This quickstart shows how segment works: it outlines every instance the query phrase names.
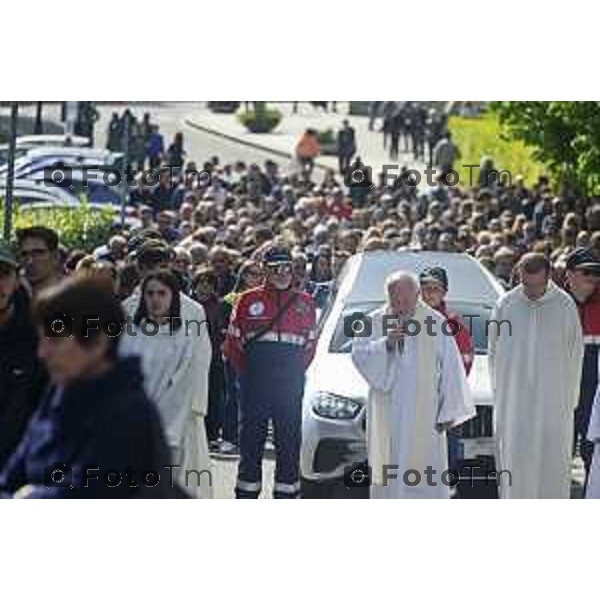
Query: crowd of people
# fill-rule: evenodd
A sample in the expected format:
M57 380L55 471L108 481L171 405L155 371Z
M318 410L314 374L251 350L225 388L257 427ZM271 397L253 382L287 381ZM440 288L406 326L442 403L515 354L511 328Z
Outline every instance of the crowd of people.
M158 124L152 123L150 113L145 112L141 120L127 107L120 116L117 112L112 114L107 133L106 148L111 151L125 154L128 167L142 171L147 168L156 169L164 160L169 166L179 168L183 167L185 160L185 153L183 147L183 139L181 134L177 134L170 145L165 148L165 143Z
M300 172L286 173L276 162L224 164L216 155L199 164L187 157L181 132L165 152L162 136L148 113L139 121L128 108L121 116L114 114L109 126L107 148L126 152L139 174L129 199L139 221L131 226L115 225L105 245L92 249L62 247L58 233L42 227L17 232L16 255L3 248L1 257L0 344L11 368L1 371L0 394L5 404L1 412L0 468L11 475L0 480L0 491L15 493L27 451L19 441L26 435L27 423L45 397L42 422L56 422L56 410L65 401L58 395L40 394L49 379L54 391L87 370L94 360L107 371L115 368L115 348L87 346L83 335L75 335L75 344L82 342L86 360L76 361L36 352L37 326L57 307L68 306L75 291L96 299L95 309L124 321L130 315L135 329L156 321L161 333L149 340L127 336L118 353L139 358L140 364L127 369L143 374L143 391L137 394L148 418L145 441L178 457L179 462L201 470L208 464L208 451L234 455L240 454L240 406L244 392L235 340L242 316L235 312L242 297L263 285L265 297L289 276L283 289L301 294L308 311L325 307L345 262L357 252L421 250L468 253L495 275L507 291L519 286L522 270L515 267L523 256L535 252L548 260L550 278L576 298L588 343L584 363L585 398L578 413L577 429L587 469L594 447L585 439L598 375L597 354L600 343L600 280L592 270L584 275L584 282L570 274L568 262L574 251L584 251L595 261L600 260L600 203L566 188L556 191L545 176L530 184L516 173L511 181L497 177L492 159L483 158L477 185L448 187L439 178L434 186L416 187L401 175L392 182L375 179L373 187L344 185L343 175L331 170L315 171L313 164ZM426 116L412 117L408 127L405 112L386 115L383 106L383 129L395 149L401 136L410 141L417 156L422 159L428 128L414 129ZM172 317L209 323L194 332L198 343L191 343L183 329L171 326ZM297 466L280 481L281 497L297 496ZM264 435L265 417L250 416L242 435ZM302 319L302 332L295 320L285 335L309 340L314 325ZM247 308L260 325L270 303L261 296ZM165 424L165 432L153 439L154 414L143 397L152 399ZM289 466L299 447L288 448L275 431L275 446ZM258 482L240 479L237 490L240 497L257 496ZM150 186L140 172L148 166L159 171L158 183ZM356 142L347 122L341 141L356 150ZM256 466L257 448L243 461L246 474ZM432 149L447 133L441 123L435 138ZM210 495L203 485L187 495ZM37 321L30 318L32 302Z
M415 161L424 161L428 158L428 164L443 164L436 156L441 151L437 144L449 135L447 114L442 110L427 107L425 103L414 102L379 101L371 103L369 113L369 130L373 131L378 120L380 121L380 130L383 134L383 147L389 151L390 160L397 160L400 152L411 153Z

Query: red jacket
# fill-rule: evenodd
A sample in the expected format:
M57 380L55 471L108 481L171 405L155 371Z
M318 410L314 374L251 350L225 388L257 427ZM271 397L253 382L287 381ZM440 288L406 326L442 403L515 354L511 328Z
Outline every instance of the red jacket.
M303 369L307 368L313 358L316 346L316 306L310 295L292 290L279 291L268 285L263 285L240 294L234 306L224 346L224 354L239 374L243 371L247 350L244 345L249 336L269 323L292 294L297 294L297 298L274 327L260 338L260 342L270 343L276 353L276 344L281 344L281 356L288 356L290 347L296 347L301 354ZM274 365L272 362L264 365L267 371L275 367L286 368L281 364ZM270 351L268 360L277 360Z
M334 203L328 206L328 213L333 216L341 220L351 220L352 216L352 206L342 202L343 203Z
M468 376L472 367L474 356L474 352L473 343L470 331L457 314L448 311L444 302L442 305L436 309L445 316L448 321L456 323L456 327L458 331L455 337L467 375Z

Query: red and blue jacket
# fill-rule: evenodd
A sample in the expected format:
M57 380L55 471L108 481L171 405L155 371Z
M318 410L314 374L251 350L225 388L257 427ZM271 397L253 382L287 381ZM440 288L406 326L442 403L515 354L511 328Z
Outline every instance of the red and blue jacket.
M584 355L580 388L579 403L575 415L576 430L583 436L587 435L587 431L595 394L598 383L598 354L600 346L600 287L588 299L583 302L578 302L576 298L572 296L577 305L584 337Z
M239 375L252 370L254 375L261 374L265 382L269 382L269 376L276 373L303 375L314 356L316 344L316 304L309 294L292 290L280 291L266 284L242 293L237 299L233 309L224 345L224 354ZM295 299L275 325L253 342L251 338L271 322L283 306L290 300L293 294Z

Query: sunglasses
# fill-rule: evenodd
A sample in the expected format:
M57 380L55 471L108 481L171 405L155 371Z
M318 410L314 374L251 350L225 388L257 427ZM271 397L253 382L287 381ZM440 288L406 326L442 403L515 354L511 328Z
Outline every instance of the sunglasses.
M288 274L292 273L292 268L291 264L275 264L273 265L267 265L269 273L281 275L284 274Z

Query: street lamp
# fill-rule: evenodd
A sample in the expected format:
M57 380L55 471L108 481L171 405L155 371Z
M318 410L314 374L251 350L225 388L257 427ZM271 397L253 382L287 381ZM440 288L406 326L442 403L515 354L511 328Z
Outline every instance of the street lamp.
M11 107L8 156L6 183L6 195L4 201L4 227L3 236L5 241L10 241L12 229L13 189L16 142L18 113L18 102L11 102Z

